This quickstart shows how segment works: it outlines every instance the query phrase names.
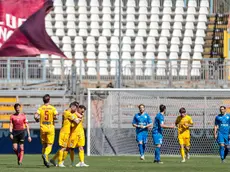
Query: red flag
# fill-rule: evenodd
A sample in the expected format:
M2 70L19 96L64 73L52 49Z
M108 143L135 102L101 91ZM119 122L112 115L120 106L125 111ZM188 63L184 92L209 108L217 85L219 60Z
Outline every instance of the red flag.
M66 58L66 57L63 53L56 45L52 40L47 33L45 29L45 18L46 14L50 11L53 6L53 1L51 0L46 0L35 13L32 14L20 27L15 30L9 39L5 42L4 43L0 49L0 56L35 56L41 54L52 54L60 56ZM18 10L24 10L24 8L22 8ZM31 1L29 0L22 0L25 1ZM4 10L5 9L0 9L0 10ZM16 1L18 0L13 0Z
M44 4L44 1L46 0L1 0L0 3L0 43L1 45L12 35L13 31L19 27L26 19L41 8Z

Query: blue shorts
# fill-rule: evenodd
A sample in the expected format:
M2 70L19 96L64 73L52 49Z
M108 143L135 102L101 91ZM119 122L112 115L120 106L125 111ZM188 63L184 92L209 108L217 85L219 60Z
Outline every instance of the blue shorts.
M152 136L153 140L153 144L155 145L162 144L163 136L162 134L158 133L157 134L153 134Z
M148 133L138 133L136 136L136 141L139 142L143 142L145 145L147 143L148 135Z
M228 134L224 134L218 133L217 140L218 144L222 144L229 145L229 135Z

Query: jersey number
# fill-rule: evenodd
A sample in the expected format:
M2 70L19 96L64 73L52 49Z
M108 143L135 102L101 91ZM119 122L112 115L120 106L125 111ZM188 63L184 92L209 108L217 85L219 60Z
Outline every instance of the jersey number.
M45 111L45 116L44 118L47 122L49 119L49 111Z

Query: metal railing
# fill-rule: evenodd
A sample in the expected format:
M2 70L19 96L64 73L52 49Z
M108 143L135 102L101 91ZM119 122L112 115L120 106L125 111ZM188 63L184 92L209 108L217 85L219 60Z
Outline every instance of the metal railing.
M123 87L192 87L208 87L210 88L215 87L228 86L230 74L230 60L221 61L220 59L185 60L169 60L147 59L122 59L122 83ZM61 83L66 85L69 84L69 87L76 85L76 83L98 83L99 85L103 83L113 82L116 86L118 75L118 59L113 59L108 60L90 59L85 60L79 59L72 60L54 59L38 59L9 59L0 61L0 85L3 86L15 85L20 86L25 86L29 84L48 82Z

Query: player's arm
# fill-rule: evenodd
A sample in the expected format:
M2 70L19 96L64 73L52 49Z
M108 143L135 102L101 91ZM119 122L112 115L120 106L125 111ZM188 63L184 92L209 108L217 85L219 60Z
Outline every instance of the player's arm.
M173 125L171 126L163 124L161 124L159 125L163 128L168 128L172 129L176 127Z
M27 130L28 138L28 142L31 142L32 141L30 133L30 128L28 123L28 119L27 121L26 117L24 122Z
M54 106L53 112L54 116L53 117L54 120L58 120L58 113L55 107Z
M10 139L13 140L13 128L12 115L10 118L10 124L9 129L10 135Z
M160 117L159 122L160 122L160 126L163 128L171 128L172 129L176 127L173 125L172 126L166 125L164 123L164 118L162 117Z
M152 121L149 115L147 115L147 125L145 126L142 127L144 128L150 128L152 125Z
M77 117L79 118L83 118L83 115L79 114L81 113L76 112Z
M179 127L179 118L178 116L175 122L175 126L178 127Z
M218 122L216 117L215 121L214 130L214 138L217 139L217 135L218 127Z
M132 126L136 128L140 128L141 126L137 124L136 115L135 115L132 122Z
M37 111L34 115L34 118L36 122L39 122L40 115L41 113L41 109L39 107Z
M76 118L72 120L74 123L78 124L82 121L81 120L80 118Z
M184 124L186 127L193 127L193 122L191 118L190 118L188 123Z
M214 128L214 138L217 139L217 135L218 125L215 125Z
M74 115L66 111L65 113L69 113L67 118L71 121L75 123L75 124L79 124L81 120L80 117L79 119L75 113Z

